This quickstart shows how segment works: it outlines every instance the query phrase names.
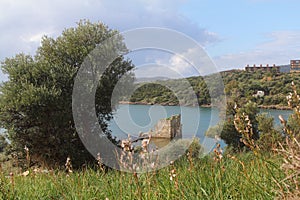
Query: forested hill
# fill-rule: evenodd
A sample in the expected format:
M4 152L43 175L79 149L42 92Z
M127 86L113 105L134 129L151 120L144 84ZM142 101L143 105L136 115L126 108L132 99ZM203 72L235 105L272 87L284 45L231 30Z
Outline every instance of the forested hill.
M243 70L230 70L232 71L221 72L224 84L224 92L228 98L229 97L253 101L262 107L271 108L283 108L287 105L286 96L292 91L291 84L292 80L296 85L300 85L300 73L281 73L257 71L255 72L247 72ZM192 77L185 79L181 79L161 81L150 83L141 83L137 85L138 88L131 97L130 102L138 104L153 104L172 105L176 105L179 103L174 93L182 99L186 105L196 105L195 98L192 98L193 94L186 90L182 83L187 80L193 88L194 94L196 94L197 100L199 105L203 106L211 104L210 95L217 95L223 92L217 87L212 90L217 94L210 94L208 88L204 79L208 79L215 78L211 75L206 77ZM262 96L254 96L259 91L263 91L264 95ZM168 87L170 85L175 87Z

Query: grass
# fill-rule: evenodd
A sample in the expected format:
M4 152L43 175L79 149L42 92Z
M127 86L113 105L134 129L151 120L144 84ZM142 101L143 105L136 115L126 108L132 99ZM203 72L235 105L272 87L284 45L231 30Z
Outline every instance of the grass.
M174 165L171 165L158 171L135 175L135 174L120 172L115 170L111 170L105 173L100 170L87 169L83 171L76 171L67 175L64 171L50 171L47 173L35 173L31 170L29 175L25 177L15 175L9 176L3 172L1 176L0 189L0 197L3 199L106 199L265 199L274 199L277 195L278 187L274 179L278 181L284 179L284 174L280 168L281 162L279 158L265 155L255 156L251 152L230 156L225 156L221 161L215 161L212 155L199 159L193 159L193 167L186 157L176 161ZM170 174L172 169L176 169L171 173L175 174L171 182L170 178Z

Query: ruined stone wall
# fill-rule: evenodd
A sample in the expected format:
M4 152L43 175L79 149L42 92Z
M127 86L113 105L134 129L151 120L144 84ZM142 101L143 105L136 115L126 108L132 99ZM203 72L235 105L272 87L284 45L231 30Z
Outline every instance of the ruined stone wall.
M162 119L158 121L159 122L155 125L154 130L152 130L148 133L154 138L171 138L169 139L176 138L180 138L182 137L182 133L181 116L179 115L175 115L166 119Z

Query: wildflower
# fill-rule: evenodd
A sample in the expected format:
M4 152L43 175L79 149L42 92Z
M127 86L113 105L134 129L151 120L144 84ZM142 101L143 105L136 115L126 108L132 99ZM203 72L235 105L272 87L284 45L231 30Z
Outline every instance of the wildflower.
M176 190L177 188L178 190L178 184L179 186L178 181L177 175L176 173L176 169L174 165L174 163L172 160L170 163L170 167L171 167L169 175L170 175L170 181L174 182Z
M104 171L104 165L101 163L103 163L102 160L101 155L99 152L97 155L97 163L99 167L101 170L102 171Z
M67 157L67 158L65 165L67 174L68 173L72 173L73 171L72 170L72 166L70 157Z
M147 153L148 152L148 148L151 138L151 136L149 136L149 139L143 139L142 142L142 148L144 153Z
M234 105L234 109L235 111L238 107L236 101Z
M221 144L217 143L215 149L213 151L215 155L213 159L218 162L220 162L222 160L223 156L223 150L222 150L220 145Z
M170 175L170 181L173 181L173 178L177 177L176 176L176 169L172 169Z
M29 175L30 172L28 170L24 172L23 171L22 176L24 176L25 177Z
M129 152L127 151L132 151L133 149L133 147L130 140L128 139L124 140L121 141L121 146L123 150Z
M30 154L29 149L25 144L24 150L26 151L26 156L27 166L29 169L30 165Z
M24 150L27 152L29 151L29 149L25 144Z
M13 189L15 184L14 178L14 176L13 172L10 172L10 180L12 187Z

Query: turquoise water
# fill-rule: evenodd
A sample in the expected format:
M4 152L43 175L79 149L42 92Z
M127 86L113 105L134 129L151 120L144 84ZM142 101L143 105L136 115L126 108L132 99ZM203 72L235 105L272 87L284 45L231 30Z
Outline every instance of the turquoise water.
M214 108L185 107L175 106L146 105L119 105L119 107L114 114L114 120L110 123L109 127L112 132L113 136L115 136L119 139L127 138L128 134L134 136L138 136L140 132L147 132L151 130L160 119L169 117L176 114L181 114L182 130L183 138L191 138L194 136L200 137L200 143L207 145L215 144L215 139L205 137L205 132L210 126L214 126L220 120L219 115L218 109ZM293 111L277 110L270 110L262 109L261 112L267 113L274 118L275 125L279 126L280 124L278 117L281 114L286 120ZM222 146L225 146L224 142L221 141Z
M121 138L126 138L128 134L136 136L141 132L147 132L154 127L158 120L172 116L172 115L181 114L183 138L190 138L196 135L200 138L210 125L215 125L219 120L219 114L217 109L206 108L186 107L175 106L143 105L120 105L119 108L114 115L114 121L110 124L110 128L112 131L114 136Z

